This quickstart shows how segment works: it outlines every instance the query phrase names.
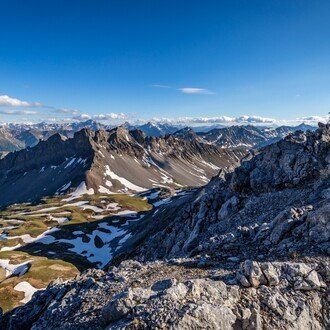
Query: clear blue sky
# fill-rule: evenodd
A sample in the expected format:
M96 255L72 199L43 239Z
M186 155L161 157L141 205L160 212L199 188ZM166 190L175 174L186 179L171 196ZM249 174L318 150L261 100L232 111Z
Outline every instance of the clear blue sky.
M0 108L0 121L39 120L72 114L57 111L58 108L77 109L81 113L92 115L112 113L125 113L132 119L159 117L198 116L229 116L252 115L274 118L290 119L313 115L326 115L330 109L330 2L314 0L300 1L287 0L267 1L157 0L144 1L60 0L9 0L1 1L0 20L1 41L0 46L0 95L6 95L23 101L38 102L50 107L13 106L4 102ZM179 88L201 88L196 90ZM152 85L164 85L168 88Z

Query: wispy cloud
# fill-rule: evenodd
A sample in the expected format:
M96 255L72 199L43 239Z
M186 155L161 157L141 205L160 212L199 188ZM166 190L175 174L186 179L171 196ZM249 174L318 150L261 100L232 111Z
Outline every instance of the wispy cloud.
M317 122L326 123L329 119L329 117L325 116L320 116L314 115L316 116L309 116L297 118L297 121L299 121L312 124L319 123Z
M1 109L0 114L9 115L35 115L39 113L40 112L35 111L25 110L2 110Z
M23 106L28 107L32 107L41 106L42 104L38 102L31 102L20 100L16 98L13 98L7 95L0 95L0 106L6 106L19 107Z
M0 106L5 106L10 108L11 109L18 107L27 107L25 108L37 107L45 112L50 111L54 113L71 115L78 115L80 110L65 108L58 108L51 105L46 105L39 102L31 102L23 100L18 99L7 95L0 95ZM24 111L9 110L5 110L0 112L0 113L8 115L33 114L37 114L37 112L33 111L24 110Z
M54 112L62 114L68 114L75 115L79 114L79 111L75 109L59 108L58 109L54 109Z
M214 92L208 89L195 87L184 87L178 88L167 85L159 84L154 84L149 86L162 89L172 89L180 92L184 94L195 94L210 95L215 94Z
M185 94L199 94L210 95L215 93L209 90L204 88L188 87L181 87L183 88L179 88L178 90Z
M73 117L74 120L88 120L90 119L102 121L107 120L124 120L128 119L128 116L126 114L122 113L110 113L106 114L99 114L95 115L83 114L78 115Z

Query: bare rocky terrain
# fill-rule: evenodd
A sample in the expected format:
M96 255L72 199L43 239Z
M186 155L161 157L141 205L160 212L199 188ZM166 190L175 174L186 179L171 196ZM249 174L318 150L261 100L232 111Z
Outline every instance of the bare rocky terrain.
M297 132L276 143L260 149L243 160L241 166L231 171L223 170L206 185L186 196L159 205L130 228L132 236L122 244L116 256L102 269L90 269L71 280L63 282L59 279L50 284L46 290L37 291L30 302L3 315L1 321L4 329L240 329L329 329L330 241L330 125L321 125L315 132Z
M72 138L67 138L59 134L52 135L48 140L42 141L33 147L10 153L0 161L0 207L15 203L39 201L42 197L68 193L76 190L97 193L115 193L140 192L157 187L169 187L176 189L191 186L202 186L221 169L229 169L238 165L240 161L248 152L244 149L235 150L225 149L195 141L189 141L169 135L165 137L149 137L139 130L128 131L125 127L119 127L111 130L100 130L96 131L85 129L76 132Z

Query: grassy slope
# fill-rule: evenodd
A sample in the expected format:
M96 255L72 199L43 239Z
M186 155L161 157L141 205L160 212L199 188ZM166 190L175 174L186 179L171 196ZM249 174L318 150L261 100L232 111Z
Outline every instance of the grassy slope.
M83 229L88 232L94 228L100 221L92 217L96 215L104 215L108 219L118 211L105 210L108 203L118 203L119 210L144 211L149 211L153 207L143 198L123 194L111 195L97 194L99 195L86 195L69 202L63 202L63 196L59 197L45 198L39 205L22 204L12 205L4 210L0 211L0 234L4 232L10 237L28 234L34 238L41 234L51 227L58 227L62 229L57 235L70 235L75 230ZM0 248L11 247L21 244L22 248L10 251L0 251L0 259L9 259L11 264L18 264L29 260L30 268L26 273L19 277L15 276L5 279L5 271L0 267L0 306L5 312L21 304L20 300L24 299L24 293L14 290L15 285L25 280L38 289L44 288L53 280L60 278L67 280L78 274L80 269L85 269L91 265L84 257L76 255L60 245L29 244L25 245L21 238L0 240ZM88 209L84 210L80 207L67 205L79 201L88 201L89 205L95 206L103 209L102 213ZM61 224L49 218L49 214L54 217L67 217L69 221ZM45 212L41 210L49 207L58 207L57 209ZM54 255L49 255L49 249L55 245ZM1 228L15 225L17 228L2 230Z

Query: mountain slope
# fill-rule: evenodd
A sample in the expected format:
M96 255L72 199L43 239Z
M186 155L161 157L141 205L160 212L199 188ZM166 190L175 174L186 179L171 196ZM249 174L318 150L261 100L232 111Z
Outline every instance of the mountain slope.
M46 141L42 141L34 147L15 152L8 155L0 161L0 183L3 188L0 192L0 205L11 204L15 202L34 201L46 196L83 189L89 191L105 193L116 192L137 192L156 187L167 186L175 188L200 185L204 184L222 168L229 168L238 164L246 152L239 150L223 150L214 146L202 144L196 141L188 141L169 136L162 138L147 137L139 130L129 131L122 127L118 127L109 131L92 131L84 129L74 134L74 138L68 139L58 134L53 135Z
M330 172L330 126L323 126L314 133L297 133L263 149L249 160L243 161L241 165L232 172L214 179L199 192L192 203L187 206L178 217L169 217L168 225L171 229L171 236L167 235L167 229L153 237L147 234L148 241L140 254L152 258L167 258L175 256L196 254L204 250L210 252L214 247L212 237L216 234L215 247L223 249L228 247L228 252L236 256L242 243L246 247L248 235L253 239L259 230L260 236L266 238L266 246L257 246L257 250L265 255L269 255L266 231L271 232L272 226L276 226L276 221L270 226L271 221L283 211L282 219L278 225L284 220L283 226L280 230L276 243L286 238L285 234L290 233L294 223L286 227L285 216L292 217L285 212L291 208L300 209L296 217L300 219L304 213L304 217L296 225L303 225L309 212L311 220L319 210L321 215L328 207L329 200ZM297 250L301 248L303 253L310 253L314 251L322 252L328 245L322 245L325 232L318 237L314 234L310 237L303 237L311 245L296 246ZM313 224L320 227L314 231L322 233L323 225L328 234L328 223L316 222ZM280 245L272 247L271 254L278 248L280 254L285 245ZM300 238L301 232L297 230L300 234L289 238L286 244ZM240 253L245 255L247 251L243 249ZM166 221L161 224L166 226ZM152 248L157 244L157 249ZM315 240L321 244L315 244ZM185 225L183 230L183 220Z
M330 201L330 125L321 125L317 132L297 133L262 149L231 173L222 172L207 185L197 191L180 204L180 198L173 204L166 204L142 219L131 232L133 236L121 246L122 255L108 269L87 271L74 280L65 283L55 282L44 291L36 293L30 303L3 316L2 322L4 329L13 329L22 324L23 328L44 329L55 329L60 327L66 329L147 329L151 328L174 329L329 329L329 314L328 291L330 280L329 263L330 241L329 213Z
M4 127L0 127L0 152L9 152L23 148L24 144L19 140L15 138L16 137L12 135L9 130Z

